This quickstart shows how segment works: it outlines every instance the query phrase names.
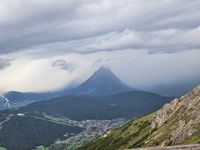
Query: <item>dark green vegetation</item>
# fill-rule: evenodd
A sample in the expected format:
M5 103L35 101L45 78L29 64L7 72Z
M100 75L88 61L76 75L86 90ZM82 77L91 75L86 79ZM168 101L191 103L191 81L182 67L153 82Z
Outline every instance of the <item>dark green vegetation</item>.
M110 131L87 144L79 149L84 150L104 150L102 149L109 150L120 150L139 147L152 147L160 145L167 146L174 145L191 144L195 144L200 143L200 117L199 119L200 111L200 86L199 86L184 96L179 99L176 99L169 104L166 105L161 109L156 112L146 116L142 117L130 122L123 126L117 129Z
M54 122L49 121L44 119L45 118L40 118L33 116L18 116L15 114L10 114L8 119L4 122L3 123L0 132L0 146L4 147L8 150L30 150L40 145L48 146L54 142L59 138L63 138L64 133L78 133L84 130L78 127L61 124Z
M33 103L25 107L19 109L19 112L28 112L32 114L39 115L45 113L49 115L58 116L58 115L66 117L73 120L81 120L94 119L98 120L105 119L128 118L128 119L137 117L154 111L158 109L173 98L165 97L152 93L137 91L133 91L131 92L123 93L109 96L97 97L88 97L84 96L74 97L64 97L56 98L51 100Z

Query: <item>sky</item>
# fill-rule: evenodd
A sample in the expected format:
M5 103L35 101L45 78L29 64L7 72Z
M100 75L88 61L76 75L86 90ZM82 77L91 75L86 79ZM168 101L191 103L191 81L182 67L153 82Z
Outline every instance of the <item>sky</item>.
M111 0L13 0L0 0L0 92L15 90L15 91L32 92L51 91L58 90L71 85L80 83L87 79L95 70L102 66L108 67L124 82L133 87L143 89L161 84L176 83L200 78L200 0Z

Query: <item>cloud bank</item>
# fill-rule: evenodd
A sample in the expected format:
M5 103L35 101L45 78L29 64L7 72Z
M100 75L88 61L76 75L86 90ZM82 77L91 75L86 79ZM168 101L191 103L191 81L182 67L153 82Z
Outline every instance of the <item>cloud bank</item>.
M188 50L177 53L158 53L150 54L146 51L130 50L123 51L108 51L96 53L80 54L73 53L57 56L33 57L33 53L29 54L20 54L20 57L16 54L15 58L11 62L10 66L0 70L0 76L1 82L0 87L0 91L6 91L13 90L29 92L54 91L65 87L74 83L80 83L87 79L96 70L101 66L110 67L112 71L127 84L138 89L147 89L150 87L162 84L174 84L186 81L193 81L193 79L200 79L200 65L199 61L200 55L200 50ZM10 53L7 57L11 57ZM37 52L36 56L39 55Z
M0 76L1 82L0 87L0 91L18 90L19 91L47 91L62 88L74 81L80 82L86 79L100 66L105 66L109 67L124 81L128 84L136 88L144 88L162 83L176 82L182 80L197 78L200 74L199 70L200 66L199 60L200 56L200 0L112 0L13 0L0 0Z
M0 0L0 52L3 53L19 50L38 49L67 52L86 53L108 50L124 50L129 48L134 49L146 49L152 52L174 52L194 48L199 49L200 45L199 37L200 35L200 1L196 0L118 0L117 2L114 0L63 0L45 0L41 1L37 0Z

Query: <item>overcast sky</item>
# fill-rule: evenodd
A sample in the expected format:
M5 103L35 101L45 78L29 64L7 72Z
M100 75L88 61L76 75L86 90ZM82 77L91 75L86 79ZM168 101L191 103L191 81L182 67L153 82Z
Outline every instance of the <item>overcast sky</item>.
M130 85L136 88L143 88L165 83L171 83L200 77L200 0L0 0L0 91L7 91L11 90L24 91L46 91L59 89L73 83L78 83L83 81L91 75L99 66L107 66L125 82Z

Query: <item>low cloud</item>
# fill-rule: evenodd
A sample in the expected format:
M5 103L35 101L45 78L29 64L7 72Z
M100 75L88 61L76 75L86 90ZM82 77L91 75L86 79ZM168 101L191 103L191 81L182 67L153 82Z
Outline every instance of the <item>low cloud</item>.
M68 71L66 72L71 73L79 66L75 63L69 62L64 61L66 60L59 59L55 61L52 63L52 66L60 69L63 70Z
M200 55L200 50L188 50L177 53L155 53L151 55L146 52L148 51L130 50L124 51L107 51L96 53L80 54L72 53L58 56L38 57L36 53L33 58L33 52L24 54L24 55L16 53L16 56L12 56L13 60L9 67L0 70L0 76L1 82L0 87L0 91L5 91L14 90L28 92L36 92L57 90L67 86L76 81L76 84L84 81L91 76L93 72L101 66L109 67L122 81L133 87L140 89L145 89L160 84L176 84L176 83L188 80L199 79L200 73L200 65L199 61ZM7 54L7 57L11 57L11 54Z

